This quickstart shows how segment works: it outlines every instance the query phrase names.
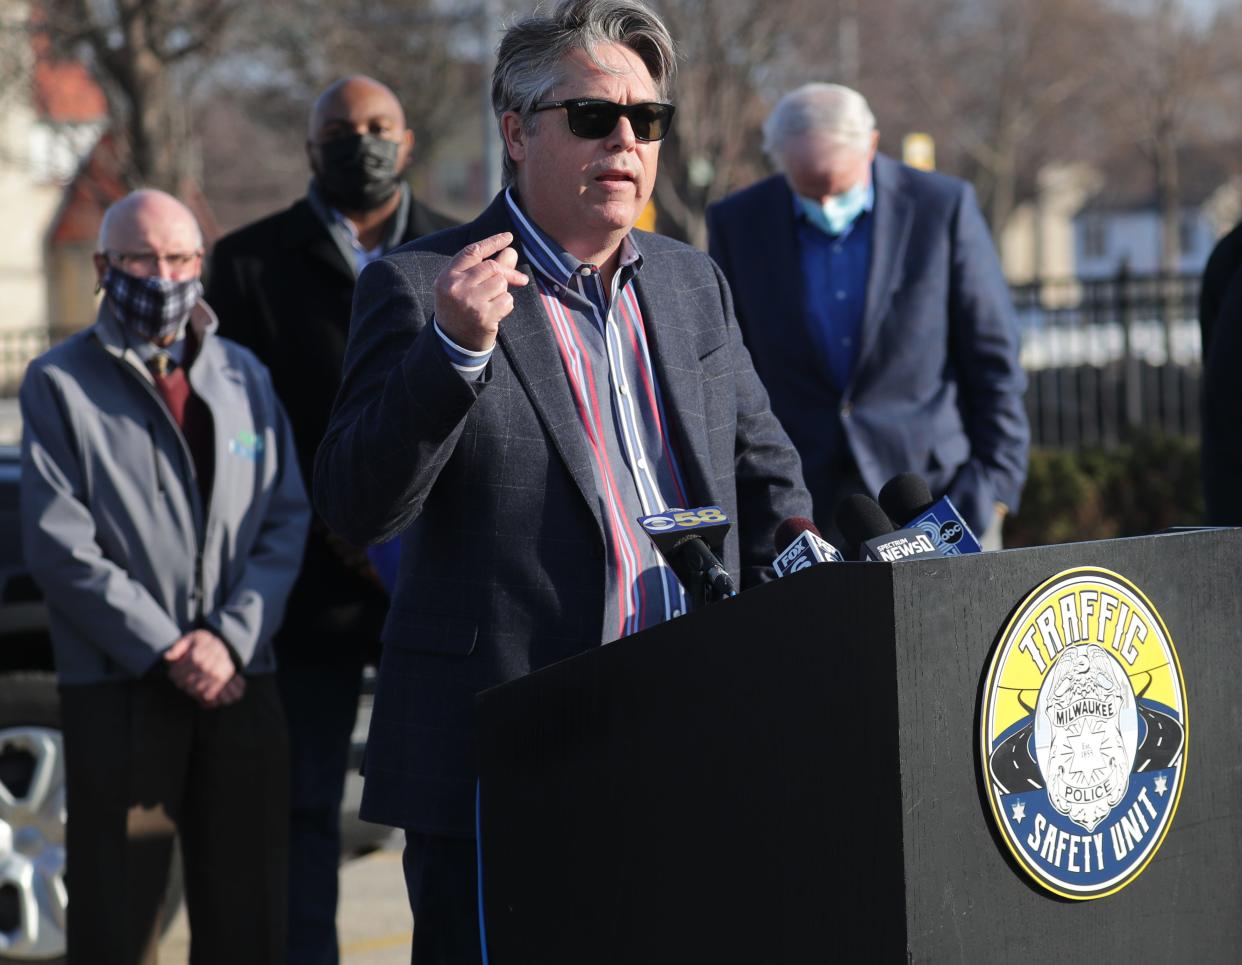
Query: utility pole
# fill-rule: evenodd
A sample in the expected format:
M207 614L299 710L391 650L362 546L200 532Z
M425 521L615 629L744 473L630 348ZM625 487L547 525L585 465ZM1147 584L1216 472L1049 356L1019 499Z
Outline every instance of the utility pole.
M482 77L480 82L482 105L483 194L482 203L487 204L501 188L501 173L502 145L491 99L491 81L496 62L496 48L497 26L501 17L499 0L481 0L478 9Z
M837 82L856 89L859 83L860 67L860 36L858 6L858 0L840 0L838 7L838 15L836 36L837 52L837 67L836 76Z

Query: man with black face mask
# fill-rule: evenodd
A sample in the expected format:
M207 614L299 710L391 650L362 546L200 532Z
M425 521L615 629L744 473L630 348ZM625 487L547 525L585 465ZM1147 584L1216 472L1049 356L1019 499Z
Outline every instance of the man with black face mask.
M317 99L310 114L307 147L312 176L306 196L290 207L221 239L214 248L207 296L220 317L222 332L253 349L270 368L277 391L290 413L301 467L309 473L340 381L355 279L365 265L394 247L454 223L415 200L402 178L414 141L395 95L385 85L365 76L351 76L333 83ZM375 658L388 600L364 554L334 538L316 517L312 524L301 573L276 642L279 682L289 724L292 768L289 963L336 963L335 912L340 849L339 812L363 665Z

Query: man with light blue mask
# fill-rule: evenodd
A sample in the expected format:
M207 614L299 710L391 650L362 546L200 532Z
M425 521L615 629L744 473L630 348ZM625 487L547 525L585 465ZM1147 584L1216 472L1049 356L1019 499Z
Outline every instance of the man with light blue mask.
M216 335L216 316L201 297L202 235L191 212L171 195L143 189L120 200L105 212L94 266L104 295L95 322L31 362L22 384L21 498L24 557L46 600L60 694L64 746L67 866L57 872L74 898L67 920L67 961L105 965L154 961L174 838L180 843L191 932L192 961L269 964L284 956L288 822L287 743L271 643L301 561L309 513L289 424L264 366L247 349Z
M879 152L875 120L863 96L841 85L809 84L782 96L764 125L765 149L781 172L722 200L708 210L710 249L729 281L743 334L774 410L799 451L818 526L837 543L833 517L839 499L857 491L875 496L886 481L901 472L919 472L937 497L948 494L986 548L998 548L1002 516L1016 508L1026 472L1029 431L1022 398L1026 382L1018 361L1018 336L1007 285L972 189L962 180L909 167Z

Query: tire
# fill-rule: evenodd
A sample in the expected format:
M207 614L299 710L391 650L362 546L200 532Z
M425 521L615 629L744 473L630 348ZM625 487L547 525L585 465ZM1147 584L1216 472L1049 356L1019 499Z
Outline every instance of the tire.
M68 903L65 875L65 816L63 754L59 701L54 674L42 672L12 672L0 674L0 965L30 962L54 965L65 962L65 919ZM164 906L163 925L166 931L181 903L182 883L179 855L175 855Z

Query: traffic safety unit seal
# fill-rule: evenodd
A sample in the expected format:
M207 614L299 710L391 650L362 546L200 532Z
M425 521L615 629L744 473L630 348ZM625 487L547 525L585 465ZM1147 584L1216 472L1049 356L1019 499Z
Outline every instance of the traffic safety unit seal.
M1185 689L1175 648L1164 621L1143 593L1124 577L1102 568L1084 567L1061 572L1037 588L1020 604L995 649L985 683L980 728L982 775L990 808L1002 838L1022 868L1045 889L1068 899L1091 899L1113 894L1134 880L1150 862L1171 826L1184 781L1188 729Z

